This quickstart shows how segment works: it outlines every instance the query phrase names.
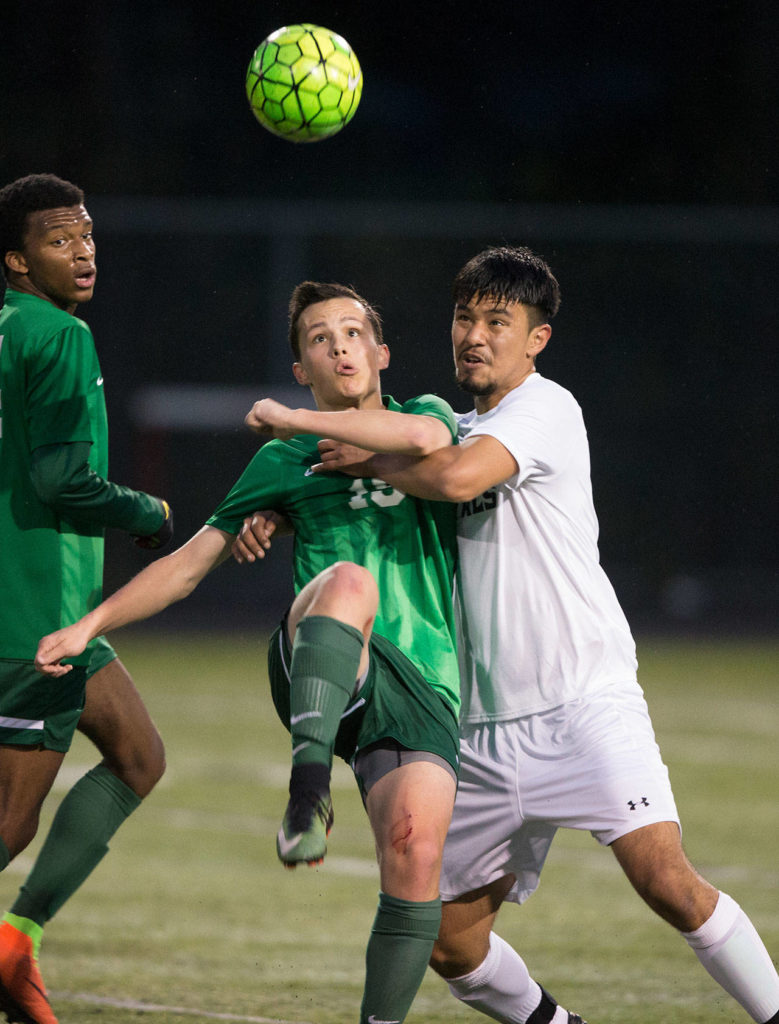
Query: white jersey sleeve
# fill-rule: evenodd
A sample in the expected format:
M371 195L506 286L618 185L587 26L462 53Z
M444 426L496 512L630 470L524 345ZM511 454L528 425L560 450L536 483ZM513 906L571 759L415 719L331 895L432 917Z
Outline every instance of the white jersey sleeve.
M484 416L471 413L459 418L460 440L490 434L514 456L519 468L515 475L478 498L458 505L459 558L457 600L463 719L472 722L509 719L551 708L614 683L636 679L635 643L613 589L599 563L597 521L592 498L588 441L580 407L568 391L535 372Z

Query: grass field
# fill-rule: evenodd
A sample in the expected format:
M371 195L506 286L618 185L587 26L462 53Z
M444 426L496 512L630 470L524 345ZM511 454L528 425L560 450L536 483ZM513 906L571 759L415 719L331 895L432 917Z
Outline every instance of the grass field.
M140 687L167 742L168 772L156 791L122 829L104 863L47 927L40 962L61 1024L190 1024L215 1020L320 1024L357 1024L365 943L374 914L378 882L369 830L350 773L340 762L335 773L336 821L325 866L286 873L275 858L274 837L286 800L288 741L267 697L264 643L244 634L206 636L124 632L112 638ZM778 674L779 643L647 641L638 644L643 682L685 827L685 846L700 871L744 905L774 956L779 955L779 868L775 857L779 832ZM639 903L608 853L586 835L559 833L538 892L523 908L505 907L497 930L521 949L534 975L565 1004L596 1024L710 1024L750 1020L709 978L682 940ZM457 1004L441 981L429 972L408 1019L409 1024L445 1024L487 1020ZM45 810L42 833L62 792L94 759L89 745L78 737ZM2 905L8 906L37 849L37 843L2 874Z

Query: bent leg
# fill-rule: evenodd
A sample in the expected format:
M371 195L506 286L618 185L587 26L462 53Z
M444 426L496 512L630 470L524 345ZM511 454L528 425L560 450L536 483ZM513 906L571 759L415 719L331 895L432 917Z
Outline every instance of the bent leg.
M342 715L353 695L360 675L367 668L369 639L378 604L378 591L372 575L362 567L346 562L339 562L320 573L301 590L290 610L287 622L288 637L292 647L289 674L290 731L292 744L292 765L289 802L277 838L277 854L286 867L294 867L299 863L316 864L325 857L326 839L333 820L330 792L330 777L335 741Z
M697 873L684 853L678 828L675 823L665 822L639 829L616 840L612 846L617 859L636 890L653 910L680 931L707 971L759 1024L776 1019L779 1012L779 976L763 943L751 922L741 909L727 894L719 892Z
M452 810L456 786L452 775L440 765L427 761L414 761L392 770L377 781L367 793L366 807L374 834L381 881L379 905L366 952L366 980L361 1012L361 1024L371 1020L403 1022L423 979L440 923L441 911L438 886L443 845Z
M114 660L94 674L87 684L85 709L79 727L95 744L103 757L103 761L80 779L62 801L34 866L11 909L11 913L42 926L81 885L108 851L108 843L118 828L151 789L164 770L164 753L161 740L127 672L118 660Z
M301 591L290 609L287 625L292 651L290 670L290 727L293 750L293 765L312 763L331 765L333 747L341 716L353 693L357 680L368 664L368 643L378 605L378 591L372 575L362 567L346 562L339 562L320 573Z
M141 799L148 795L165 772L165 754L163 742L138 691L125 667L119 659L114 659L87 680L85 707L77 727L97 748L103 758L103 765Z

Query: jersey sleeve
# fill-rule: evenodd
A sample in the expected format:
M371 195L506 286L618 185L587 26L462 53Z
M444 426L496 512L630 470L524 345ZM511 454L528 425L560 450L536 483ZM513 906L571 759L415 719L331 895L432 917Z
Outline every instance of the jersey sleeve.
M524 395L522 401L518 401L497 412L494 416L474 427L467 435L469 439L486 435L494 437L507 449L517 462L519 469L517 474L506 482L509 486L518 487L529 478L553 475L562 471L568 463L570 446L565 442L571 431L579 429L580 416L576 416L578 408L573 401L567 402L562 395L538 390Z
M246 517L258 511L273 509L283 513L286 489L283 484L284 470L283 450L278 442L270 441L265 444L254 456L240 477L206 523L230 534L238 534Z
M29 360L27 365L29 434L31 450L44 445L83 441L93 442L89 411L88 392L97 365L91 333L86 325L74 318L73 324L60 330L46 341Z
M40 446L32 452L31 479L41 501L71 522L91 526L119 528L137 536L148 536L158 530L165 518L165 511L160 499L128 487L112 483L92 471L88 463L90 445L84 441Z
M411 399L402 404L400 408L401 413L428 416L437 419L444 423L450 433L453 443L457 443L458 430L454 412L446 401L434 394L425 394Z

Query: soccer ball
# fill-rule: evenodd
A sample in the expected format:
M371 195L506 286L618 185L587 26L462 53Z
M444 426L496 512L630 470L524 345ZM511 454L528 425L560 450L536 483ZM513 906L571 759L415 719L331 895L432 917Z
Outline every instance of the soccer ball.
M246 73L246 92L253 114L262 125L274 134L294 142L312 142L329 137L341 130L353 118L362 93L362 73L356 56L347 41L333 31L311 24L305 23L283 27L269 35L255 51Z

